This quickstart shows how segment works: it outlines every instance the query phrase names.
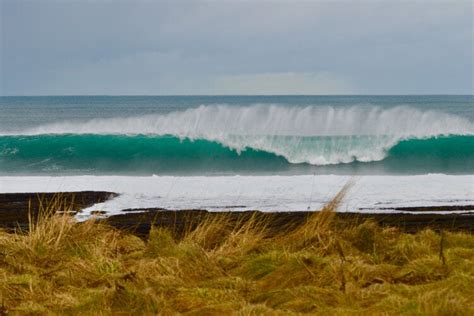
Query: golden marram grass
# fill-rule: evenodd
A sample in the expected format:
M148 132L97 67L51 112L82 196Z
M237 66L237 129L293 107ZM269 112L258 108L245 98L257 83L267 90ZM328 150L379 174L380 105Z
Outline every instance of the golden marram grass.
M197 227L177 236L172 229L154 227L146 240L92 220L79 224L67 215L53 215L49 212L35 220L28 231L12 233L0 232L0 314L80 314L87 315L134 314L257 315L287 315L305 313L325 315L389 315L393 314L416 315L472 315L474 311L474 237L471 233L437 232L427 229L409 235L396 228L383 228L371 221L350 225L337 223L334 211L344 194L344 190L320 212L316 212L301 225L276 233L268 229L263 217L240 222L230 221L227 216L210 217Z

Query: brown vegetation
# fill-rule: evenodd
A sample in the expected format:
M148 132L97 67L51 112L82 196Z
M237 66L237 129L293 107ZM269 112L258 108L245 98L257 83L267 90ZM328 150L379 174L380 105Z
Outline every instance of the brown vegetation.
M343 192L321 211L313 214L302 224L277 232L268 229L263 217L253 217L240 221L231 221L225 216L211 217L182 234L176 235L172 229L154 227L146 240L94 220L79 224L67 215L48 211L32 222L28 231L12 233L0 232L0 313L21 314L28 313L51 314L165 314L185 313L199 315L221 315L226 314L249 315L284 315L302 313L329 315L375 314L436 315L474 315L474 236L470 233L444 231L440 233L426 228L412 235L395 228L383 228L371 221L351 225L338 223L334 212Z

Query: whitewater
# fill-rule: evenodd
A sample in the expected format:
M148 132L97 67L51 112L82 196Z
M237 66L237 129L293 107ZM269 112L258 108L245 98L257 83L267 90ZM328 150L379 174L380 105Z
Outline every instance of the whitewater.
M348 181L354 183L338 211L390 213L399 211L396 207L452 205L474 205L474 191L473 177L469 175L457 176L431 174L418 176L375 176L355 177L330 175L310 176L246 176L184 177L152 176L148 177L106 176L40 177L0 177L0 191L5 193L22 192L67 192L93 190L119 193L119 196L103 203L97 204L85 209L77 215L77 219L87 219L94 210L105 211L108 215L119 214L123 210L155 208L161 208L173 210L192 209L204 209L212 211L235 211L250 210L273 211L297 211L318 210L339 192ZM457 211L462 214L467 211Z

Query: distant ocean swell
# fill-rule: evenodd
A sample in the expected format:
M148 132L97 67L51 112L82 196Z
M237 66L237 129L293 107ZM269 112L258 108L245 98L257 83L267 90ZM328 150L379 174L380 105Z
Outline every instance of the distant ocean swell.
M166 113L125 118L121 117L83 121L59 122L7 133L0 133L0 174L35 173L63 173L84 174L107 173L119 174L124 173L163 174L213 172L248 173L277 171L306 172L332 171L347 168L351 171L363 169L387 172L405 172L474 173L474 123L469 119L451 114L402 106L387 108L368 105L345 107L320 106L312 107L255 104L250 106L211 105Z
M79 135L68 134L62 135L0 136L0 174L25 173L76 173L80 174L141 172L148 174L159 173L202 172L277 171L292 168L316 168L324 164L363 166L378 165L394 171L399 170L416 171L417 168L432 168L432 172L454 171L474 173L474 136L447 136L402 140L388 147L387 138L361 137L305 137L297 140L281 137L268 140L274 146L288 146L285 150L291 158L272 152L250 147L239 152L220 143L203 139L180 139L174 136L116 135L99 135L87 134ZM310 165L311 161L320 161L324 163ZM291 163L292 158L299 163ZM249 143L256 142L251 139Z

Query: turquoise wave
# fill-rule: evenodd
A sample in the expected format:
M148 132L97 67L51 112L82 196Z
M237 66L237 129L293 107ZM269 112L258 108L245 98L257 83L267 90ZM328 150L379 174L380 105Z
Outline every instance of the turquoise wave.
M383 142L377 145L370 136L348 136L344 143L352 142L351 150L360 147L367 151L367 144L374 146L374 150L380 150L380 146L389 146L383 149L384 154L380 161L356 161L326 166L319 166L306 163L291 163L283 156L254 148L237 151L213 141L202 139L194 140L182 139L172 136L119 135L75 134L57 135L11 136L0 136L0 174L120 174L193 174L232 173L237 174L272 173L379 173L457 173L470 174L474 173L474 136L460 136L460 135L401 140L391 145ZM335 143L334 137L322 137L306 137L294 150L301 150L314 155L320 154L316 147L321 147L325 155L331 155L331 144L341 143L340 139ZM315 148L301 148L301 144ZM337 154L342 150L338 146Z

